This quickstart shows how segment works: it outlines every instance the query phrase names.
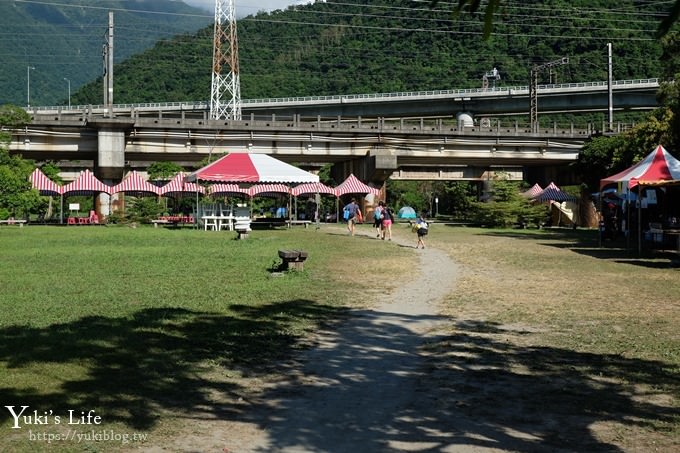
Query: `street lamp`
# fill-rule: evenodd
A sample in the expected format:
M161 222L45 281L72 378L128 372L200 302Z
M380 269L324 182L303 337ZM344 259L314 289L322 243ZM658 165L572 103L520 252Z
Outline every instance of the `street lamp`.
M27 66L27 106L30 107L30 72L31 70L35 70L35 67L29 66Z
M66 78L63 79L68 82L68 107L70 110L71 104L71 88L70 79Z

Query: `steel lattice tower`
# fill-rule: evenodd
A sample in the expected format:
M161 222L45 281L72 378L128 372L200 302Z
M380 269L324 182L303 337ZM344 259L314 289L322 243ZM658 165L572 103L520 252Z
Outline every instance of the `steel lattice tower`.
M211 119L241 119L241 106L238 51L237 29L235 13L234 0L215 0L215 12L212 80L211 90L210 115ZM224 73L227 69L228 73Z

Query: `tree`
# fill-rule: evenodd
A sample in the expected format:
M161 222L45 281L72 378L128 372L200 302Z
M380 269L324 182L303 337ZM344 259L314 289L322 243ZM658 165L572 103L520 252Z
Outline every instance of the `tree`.
M34 162L24 159L18 155L10 155L8 144L11 139L11 130L30 122L30 117L24 110L14 106L7 105L0 107L0 218L15 217L22 215L26 216L33 210L41 204L39 193L31 188L29 177L34 169Z
M173 162L167 161L162 161L158 162L155 162L148 167L147 170L148 176L150 180L169 180L173 177L178 173L183 171L183 168L179 165Z
M669 14L661 20L657 29L657 37L663 37L669 33L680 17L680 0L675 0ZM486 40L489 37L493 28L494 15L501 10L502 4L502 0L487 0L484 15L484 36ZM481 0L459 0L455 9L456 15L466 12L474 13L478 11L481 5ZM431 6L435 6L441 1L437 0L431 0Z

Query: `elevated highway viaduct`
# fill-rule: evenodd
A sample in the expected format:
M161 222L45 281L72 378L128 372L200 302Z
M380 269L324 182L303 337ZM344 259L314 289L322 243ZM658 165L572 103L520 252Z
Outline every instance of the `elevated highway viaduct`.
M189 169L208 156L233 151L244 151L270 154L282 160L312 169L327 163L334 163L334 173L339 180L351 172L362 179L379 183L387 178L402 179L484 180L493 172L503 170L515 178L543 182L553 179L566 182L566 165L576 159L583 143L596 129L602 130L603 125L577 129L570 125L550 125L533 134L527 122L522 125L504 116L529 116L529 87L506 87L489 89L276 99L248 100L243 102L242 120L210 120L206 103L177 103L101 106L39 107L29 110L33 120L30 125L13 133L10 150L39 161L50 160L59 162L68 178L84 168L92 168L99 177L110 182L118 182L129 169L143 170L155 161L173 161ZM607 82L588 83L538 86L538 105L541 113L607 111ZM614 110L650 109L656 106L655 92L659 85L656 79L613 82ZM493 116L493 122L482 121Z

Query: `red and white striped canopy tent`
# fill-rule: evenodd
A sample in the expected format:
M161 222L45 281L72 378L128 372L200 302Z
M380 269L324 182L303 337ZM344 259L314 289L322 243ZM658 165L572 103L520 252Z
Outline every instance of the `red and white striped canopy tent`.
M250 197L261 195L265 196L269 195L290 194L291 192L290 188L284 184L258 184L252 186L248 189L248 193Z
M258 183L296 183L319 182L318 176L264 154L240 153L230 153L187 176L187 181L207 181L239 183L243 182Z
M46 176L39 168L36 168L29 177L29 181L31 182L32 188L37 189L41 195L61 195L63 187L57 184Z
M180 172L169 182L160 188L160 195L165 196L196 194L205 194L205 188L194 183L185 181L186 174L184 172Z
M616 174L603 179L599 182L601 188L609 184L626 184L630 188L640 185L659 185L675 183L680 183L680 161L672 156L665 150L663 146L658 145L656 149L649 154L641 161L629 168Z
M90 170L86 169L80 173L77 179L63 187L62 194L65 195L89 194L102 192L104 193L111 194L111 187L98 180Z
M522 195L528 198L534 198L540 194L544 189L537 183L531 187L531 188L526 191L522 193Z
M302 195L315 194L319 193L320 194L336 195L335 189L328 186L320 182L315 183L309 183L301 184L295 187L291 190L292 195L296 197Z
M335 192L338 197L348 194L370 194L379 195L380 189L368 186L362 182L351 173L348 178L335 188Z
M160 191L159 187L152 184L144 179L140 174L133 170L125 179L118 184L112 187L111 192L112 194L121 192L123 193L146 194L158 195Z
M215 184L208 187L208 193L211 195L223 196L228 195L249 195L249 190L240 188L237 184L219 183L220 184Z
M575 201L577 198L562 191L552 181L543 191L534 197L533 200L538 202L559 201L557 202L568 201Z

